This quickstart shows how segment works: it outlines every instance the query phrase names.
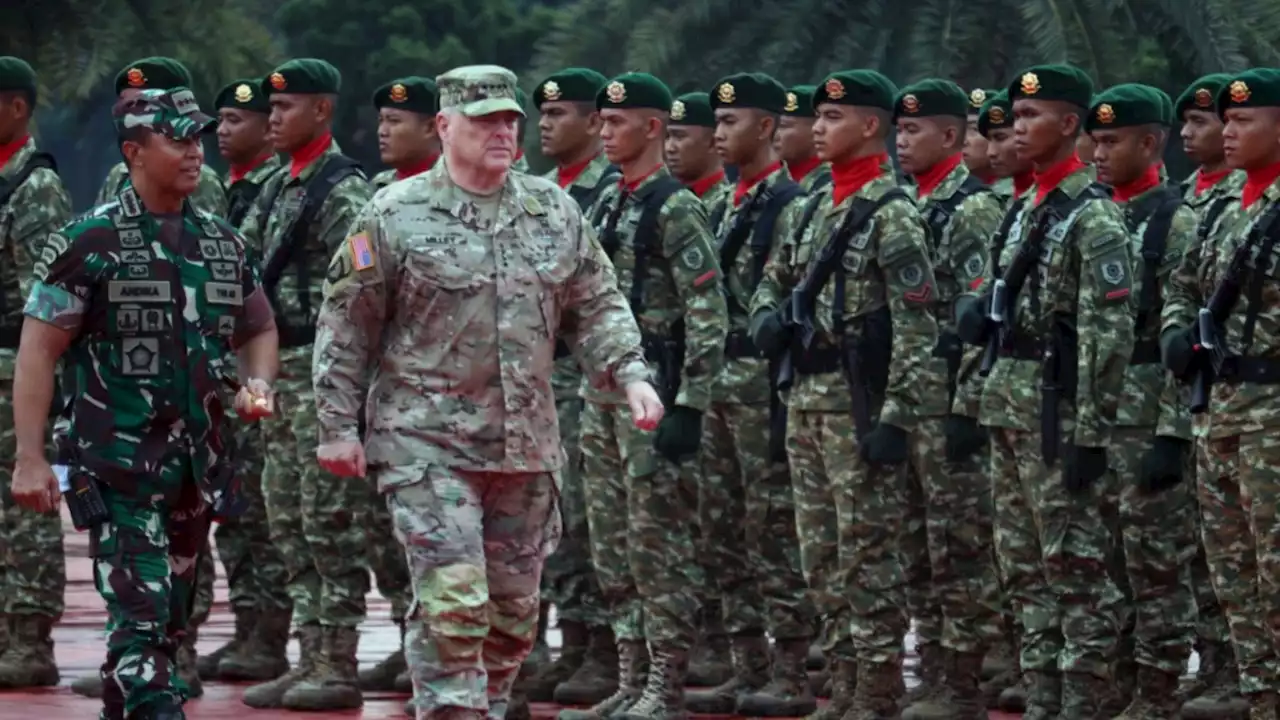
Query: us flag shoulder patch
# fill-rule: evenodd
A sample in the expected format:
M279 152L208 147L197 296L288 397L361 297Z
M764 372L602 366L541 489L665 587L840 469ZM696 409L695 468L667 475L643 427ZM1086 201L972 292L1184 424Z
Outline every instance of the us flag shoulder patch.
M353 261L354 269L358 271L369 269L375 266L375 258L370 241L366 233L362 232L348 238L348 243Z

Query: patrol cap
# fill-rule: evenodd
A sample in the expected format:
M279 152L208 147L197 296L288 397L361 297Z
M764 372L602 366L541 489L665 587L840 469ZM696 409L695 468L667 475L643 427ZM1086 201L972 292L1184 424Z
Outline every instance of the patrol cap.
M215 99L215 111L224 108L235 108L258 113L269 113L271 108L266 95L261 89L262 83L262 78L248 78L235 80L223 87L218 93Z
M1010 84L1006 90L1012 103L1021 98L1065 102L1084 108L1092 107L1093 83L1087 74L1079 68L1068 64L1048 64L1034 66L1021 73Z
M9 91L25 91L34 96L37 91L37 79L33 68L25 61L19 58L11 56L0 56L0 92Z
M990 130L1012 128L1014 123L1012 105L1006 91L999 91L988 96L979 112L977 122L979 133L984 137L988 137Z
M1233 77L1228 73L1214 73L1202 77L1193 82L1179 95L1174 105L1174 119L1179 121L1187 110L1195 110L1212 112L1216 110L1217 97L1220 91Z
M341 89L341 75L337 68L325 60L313 58L297 58L285 62L265 77L261 88L268 95L275 93L308 95L323 94L338 94Z
M785 103L783 109L783 114L789 116L815 118L813 98L817 86L812 85L796 85L787 90Z
M1086 132L1153 124L1165 125L1168 112L1160 97L1160 92L1153 87L1136 83L1127 83L1108 88L1094 97L1084 124Z
M438 105L438 93L435 81L422 76L409 76L396 79L377 88L372 97L373 104L377 109L388 108L400 109L425 115L435 115Z
M603 74L589 68L569 67L551 75L534 87L534 100L539 110L543 102L555 102L560 101L573 102L594 103L599 92L609 81Z
M829 75L815 90L812 106L815 112L819 105L826 103L853 106L873 107L892 112L898 89L887 77L874 70L854 70L838 71Z
M160 56L154 56L136 60L126 66L115 77L114 88L117 95L126 88L143 89L155 88L164 89L179 87L189 87L193 85L192 77L189 71L183 64L172 58Z
M774 78L764 73L755 72L731 75L718 81L709 95L712 110L723 108L749 108L758 109L775 114L782 114L787 104L787 92L784 86Z
M597 109L652 109L669 112L673 103L673 96L668 86L656 77L647 73L633 72L617 76L607 83L597 94L595 99Z
M982 108L989 98L1002 91L993 89L976 88L968 92L968 115L975 116L979 115Z
M707 92L692 92L678 96L672 103L670 109L670 124L677 125L696 126L714 128L716 124L711 97Z
M1216 100L1219 116L1224 116L1227 109L1234 108L1263 107L1280 107L1280 70L1269 68L1254 68L1234 75L1220 88Z
M927 117L948 116L963 119L967 117L969 105L969 98L960 86L949 80L929 78L907 86L898 93L894 103L893 114L895 120L902 117Z
M170 89L146 89L135 97L117 101L113 107L112 116L118 133L140 128L148 130L174 140L186 140L216 127L215 119L201 111L192 92L183 86Z
M443 110L455 108L464 115L473 117L511 110L525 116L524 108L518 99L515 74L505 67L494 65L469 65L453 69L437 77L436 82L439 94L439 108Z

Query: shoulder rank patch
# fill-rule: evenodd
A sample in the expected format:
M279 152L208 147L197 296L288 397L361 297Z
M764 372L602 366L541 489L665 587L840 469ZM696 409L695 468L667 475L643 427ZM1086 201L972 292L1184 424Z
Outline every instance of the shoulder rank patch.
M375 267L376 261L367 233L361 232L348 238L349 249L353 260L354 269L358 271L369 269Z

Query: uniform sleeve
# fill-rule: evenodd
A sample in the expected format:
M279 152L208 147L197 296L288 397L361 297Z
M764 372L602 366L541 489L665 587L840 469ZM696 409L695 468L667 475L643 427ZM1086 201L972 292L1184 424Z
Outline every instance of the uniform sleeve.
M332 256L349 235L353 224L372 198L373 192L368 182L357 176L353 176L344 179L334 188L323 205L319 214L319 232L318 237Z
M96 279L88 261L88 253L82 252L75 241L74 229L49 235L39 261L24 310L26 316L57 327L74 335L78 333L83 323Z
M805 210L811 200L791 204L780 216L778 226L786 230L777 242L769 255L760 282L754 290L749 307L749 313L753 316L758 312L766 310L771 311L781 306L791 289L798 281L792 270L797 246L801 238L797 236L807 229L800 227ZM817 222L821 209L811 217L810 225ZM816 201L824 205L826 200Z
M1175 213L1166 242L1166 248L1158 276L1160 284L1160 296L1166 296L1173 275L1180 266L1184 257L1195 241L1196 235L1196 215L1189 207L1183 206ZM1159 413L1156 435L1174 437L1190 441L1192 437L1192 422L1188 404L1183 397L1182 386L1166 371L1159 404ZM1160 317L1152 317L1147 322L1158 326L1162 323Z
M952 220L945 258L948 274L953 284L947 323L947 330L954 331L955 317L955 301L959 296L975 292L982 287L989 272L992 238L998 231L1004 215L1004 208L994 192L980 192L966 199ZM956 390L951 413L977 418L983 381L977 371L986 348L964 346Z
M12 206L23 210L16 213L11 233L15 243L15 257L21 297L29 296L38 259L48 236L65 225L71 217L71 204L70 199L57 174L50 170L41 168L34 172L15 192L11 200Z
M238 241L242 244L245 259L241 271L241 287L244 300L242 314L238 319L231 343L233 348L237 348L274 326L274 312L261 282L260 270L261 264L255 251L244 244L244 239L237 237Z
M1076 237L1074 248L1079 257L1079 277L1076 312L1077 364L1076 419L1074 443L1081 447L1107 447L1115 421L1125 373L1134 343L1135 298L1132 292L1134 265L1129 235L1119 208L1109 201L1090 201L1092 206L1082 213L1073 232Z
M399 274L399 250L386 232L385 219L376 205L368 205L351 226L354 232L340 243L331 259L323 288L323 300L318 316L316 338L313 350L313 382L317 406L320 443L358 441L358 416L368 394L370 372L386 325L391 315L389 304L395 292L395 280Z
M227 199L226 190L221 179L214 170L207 166L202 166L199 183L195 192L191 199L191 204L197 209L208 213L220 218L225 218L227 213Z
M938 327L931 309L937 293L937 283L929 257L926 230L914 206L905 200L893 200L876 212L877 263L883 273L886 299L892 321L892 359L880 422L911 431L917 420L917 409L924 404L925 393L939 391L927 378L930 358L938 337Z
M690 193L678 193L669 200L660 220L663 252L670 270L672 282L684 311L685 333L685 353L680 389L674 404L704 411L709 407L713 382L724 366L724 347L728 332L728 313L724 297L720 290L719 271L704 206Z

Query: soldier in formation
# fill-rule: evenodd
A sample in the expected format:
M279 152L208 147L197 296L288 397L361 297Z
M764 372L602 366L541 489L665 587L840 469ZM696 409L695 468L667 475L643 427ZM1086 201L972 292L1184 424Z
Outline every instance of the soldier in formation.
M435 117L438 102L435 82L428 78L413 76L397 79L378 88L373 95L373 103L378 112L377 136L380 159L389 168L373 176L372 183L375 189L380 189L393 182L430 170L440 156L440 140L436 132Z
M716 125L709 93L693 92L676 97L672 102L663 150L664 161L671 174L686 185L709 209L722 201L729 186L721 157L716 151L714 135Z

